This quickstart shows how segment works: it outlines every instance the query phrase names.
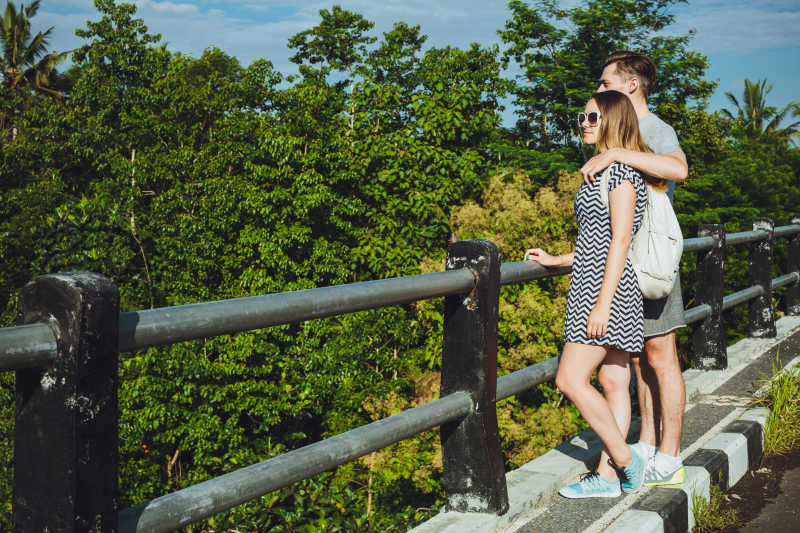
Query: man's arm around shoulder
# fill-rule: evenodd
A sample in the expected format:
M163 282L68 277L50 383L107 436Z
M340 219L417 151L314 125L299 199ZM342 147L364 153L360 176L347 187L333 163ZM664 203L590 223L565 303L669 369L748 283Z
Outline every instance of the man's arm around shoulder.
M593 181L594 175L606 168L615 161L628 165L651 177L675 181L684 181L688 174L688 166L685 154L681 151L675 151L664 154L641 152L619 148L612 148L593 157L586 162L581 169L582 176L587 183Z

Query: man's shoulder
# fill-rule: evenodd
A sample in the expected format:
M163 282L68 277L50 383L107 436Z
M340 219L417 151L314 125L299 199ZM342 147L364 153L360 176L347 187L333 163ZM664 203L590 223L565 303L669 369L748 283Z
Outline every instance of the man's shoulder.
M642 130L648 129L652 131L669 131L674 132L674 128L655 114L652 112L639 119L639 125Z
M682 151L675 130L667 123L653 113L650 113L639 120L639 126L642 136L652 151L658 154L663 154L678 151Z

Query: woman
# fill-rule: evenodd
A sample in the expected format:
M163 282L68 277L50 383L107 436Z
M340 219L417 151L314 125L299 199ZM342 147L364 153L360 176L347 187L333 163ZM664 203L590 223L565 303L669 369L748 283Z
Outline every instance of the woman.
M599 174L591 184L583 183L576 196L574 206L579 229L575 252L559 256L552 256L537 248L526 250L526 261L536 261L545 266L573 266L565 323L564 346L556 378L556 385L576 406L584 418L602 439L604 446L597 471L589 474L576 483L560 488L560 495L570 498L597 497L618 497L622 492L636 492L642 485L645 462L625 441L631 416L629 391L629 353L643 351L643 302L635 274L627 257L632 236L641 224L646 204L645 178L632 167L615 162L607 169L608 209L601 199ZM598 153L616 147L649 152L640 134L635 110L627 96L614 90L592 95L579 119L585 144L594 144ZM603 395L590 383L591 375L599 366L598 379L603 388Z

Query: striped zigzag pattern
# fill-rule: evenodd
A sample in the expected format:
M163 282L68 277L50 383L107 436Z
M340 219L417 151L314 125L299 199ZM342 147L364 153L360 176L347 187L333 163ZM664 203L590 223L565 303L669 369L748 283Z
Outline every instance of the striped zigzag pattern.
M628 260L613 298L607 334L602 337L589 339L585 333L589 314L597 299L605 272L605 265L612 235L609 211L602 202L599 189L600 180L596 179L590 184L582 184L575 198L574 207L579 229L568 298L564 337L565 341L583 344L615 346L619 349L634 352L643 351L643 303L636 276ZM633 233L637 231L641 224L646 206L646 191L643 178L639 172L629 166L613 162L609 172L609 192L625 180L630 180L636 192L636 205L634 215Z

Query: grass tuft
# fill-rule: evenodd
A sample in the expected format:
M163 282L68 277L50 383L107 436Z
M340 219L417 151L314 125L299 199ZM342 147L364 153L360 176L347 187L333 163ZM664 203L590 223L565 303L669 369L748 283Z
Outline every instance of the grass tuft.
M769 382L764 397L758 401L771 410L764 427L764 457L784 454L800 446L800 366L783 370L778 354L772 364L772 378Z
M702 494L692 493L692 503L695 520L695 525L691 533L708 533L716 531L720 531L732 526L736 525L738 518L738 510L734 508L730 508L725 505L727 501L723 492L718 485L710 484L710 497L707 501Z

